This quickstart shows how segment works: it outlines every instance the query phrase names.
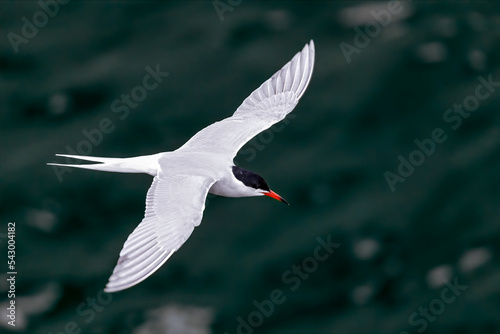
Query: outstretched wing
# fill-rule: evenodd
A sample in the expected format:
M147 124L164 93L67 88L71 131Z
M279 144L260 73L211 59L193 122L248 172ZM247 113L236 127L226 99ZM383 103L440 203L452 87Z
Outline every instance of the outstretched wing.
M195 152L205 152L225 154L234 157L243 145L259 133L285 118L286 115L292 111L306 90L312 75L315 53L313 40L306 44L302 51L296 54L292 60L265 82L248 97L243 102L232 116L209 126L201 130L178 150L187 150Z
M139 283L155 272L176 251L181 247L201 221L208 191L215 181L208 177L184 175L177 175L171 176L161 174L155 177L147 195L145 216L142 221L128 238L121 251L119 260L109 280L104 291L111 292L123 290Z

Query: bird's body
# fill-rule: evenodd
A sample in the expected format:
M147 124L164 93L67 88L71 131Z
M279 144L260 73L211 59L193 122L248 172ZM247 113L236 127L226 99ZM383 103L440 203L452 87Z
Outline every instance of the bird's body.
M234 165L233 159L241 147L257 134L283 119L288 113L292 111L307 87L311 77L314 63L314 45L311 40L290 62L252 93L242 104L232 116L210 125L197 133L181 147L174 151L129 158L108 158L67 155L60 154L59 156L97 162L97 164L80 165L51 163L50 165L81 168L103 171L131 173L144 173L152 175L154 179L146 198L146 209L144 219L132 233L124 244L119 260L104 291L111 292L122 290L137 284L152 274L184 243L201 221L206 197L208 193L228 197L246 197L266 195L287 203L284 199L269 189L265 180L260 175Z

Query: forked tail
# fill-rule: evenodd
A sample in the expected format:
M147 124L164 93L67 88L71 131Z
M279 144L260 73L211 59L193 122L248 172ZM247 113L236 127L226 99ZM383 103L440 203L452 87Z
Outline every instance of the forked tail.
M48 163L47 164L53 166L79 168L101 171L128 173L144 173L156 176L159 169L158 159L162 153L157 154L127 158L114 158L96 157L60 154L55 154L57 156L94 162L99 162L96 164L82 164L84 165L72 164Z

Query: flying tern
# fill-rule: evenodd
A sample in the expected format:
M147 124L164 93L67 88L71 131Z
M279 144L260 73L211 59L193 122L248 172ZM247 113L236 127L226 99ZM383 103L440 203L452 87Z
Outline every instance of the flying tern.
M114 292L126 289L139 283L151 275L169 259L171 255L181 247L201 221L206 199L208 193L228 197L248 197L265 195L288 204L283 198L269 188L268 184L260 175L235 165L233 159L242 146L255 136L283 119L293 110L304 93L312 76L315 54L314 44L312 39L291 61L247 97L232 116L212 124L198 132L177 150L150 155L127 158L111 158L56 154L58 156L83 160L98 163L84 165L49 163L49 165L81 168L101 171L131 173L145 173L154 176L152 184L147 193L145 214L143 219L125 242L116 265L104 291Z

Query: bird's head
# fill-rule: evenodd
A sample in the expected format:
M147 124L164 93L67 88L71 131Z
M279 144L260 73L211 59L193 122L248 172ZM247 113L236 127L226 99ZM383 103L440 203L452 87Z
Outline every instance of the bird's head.
M251 171L235 166L233 166L232 169L235 178L242 182L247 189L246 190L250 196L259 196L264 195L273 198L282 202L288 205L290 204L287 201L270 189L265 180L259 175Z

